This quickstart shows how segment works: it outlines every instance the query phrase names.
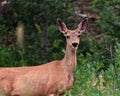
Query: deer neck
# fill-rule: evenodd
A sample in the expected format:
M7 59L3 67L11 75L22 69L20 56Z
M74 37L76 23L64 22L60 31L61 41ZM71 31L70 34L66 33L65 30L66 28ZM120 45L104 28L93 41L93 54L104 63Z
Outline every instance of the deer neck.
M77 64L76 57L76 49L74 49L70 46L67 44L66 48L66 52L64 57L63 60L63 64L65 67L69 72L73 72L75 69Z

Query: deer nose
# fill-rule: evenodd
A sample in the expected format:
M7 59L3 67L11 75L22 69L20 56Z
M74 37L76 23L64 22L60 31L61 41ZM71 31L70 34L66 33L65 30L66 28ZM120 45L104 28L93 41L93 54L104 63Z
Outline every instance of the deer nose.
M78 43L75 42L73 43L72 44L73 47L77 47Z

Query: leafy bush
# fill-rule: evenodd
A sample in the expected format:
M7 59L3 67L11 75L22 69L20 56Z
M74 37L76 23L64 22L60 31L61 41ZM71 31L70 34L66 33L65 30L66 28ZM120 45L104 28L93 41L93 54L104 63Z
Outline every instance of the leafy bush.
M120 68L120 55L119 57L120 53L120 45L118 42L115 49L116 50L115 61L115 65L114 65L111 63L109 67L106 71L102 70L101 72L98 72L98 69L105 64L102 63L104 62L97 60L99 61L92 60L91 62L92 56L88 53L86 57L86 58L81 54L78 55L78 64L77 69L75 73L75 82L73 87L70 91L66 93L67 95L68 96L89 96L87 95L92 96L119 96L120 94L119 90L120 86L119 87L120 83L120 74L119 76Z

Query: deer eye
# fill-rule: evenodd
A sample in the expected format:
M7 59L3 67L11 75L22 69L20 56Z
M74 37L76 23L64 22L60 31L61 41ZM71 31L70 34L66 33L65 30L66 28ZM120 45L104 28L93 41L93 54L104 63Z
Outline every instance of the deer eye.
M71 36L66 36L67 39L71 38L69 37Z
M80 37L80 35L77 36Z

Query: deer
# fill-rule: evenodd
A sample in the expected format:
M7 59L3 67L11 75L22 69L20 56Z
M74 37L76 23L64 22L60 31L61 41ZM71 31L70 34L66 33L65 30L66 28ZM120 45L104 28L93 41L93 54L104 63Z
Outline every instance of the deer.
M80 41L80 37L83 32L85 32L87 27L88 21L87 19L82 20L78 25L78 27L74 30L69 30L66 25L61 19L57 19L57 26L60 32L65 36L66 40L66 51L64 56L63 59L59 60L52 61L48 63L36 66L32 66L16 67L11 67L9 68L5 67L0 68L0 96L63 96L63 95L65 91L69 91L72 88L74 80L74 72L76 68L77 64L77 57L76 57L78 46Z

